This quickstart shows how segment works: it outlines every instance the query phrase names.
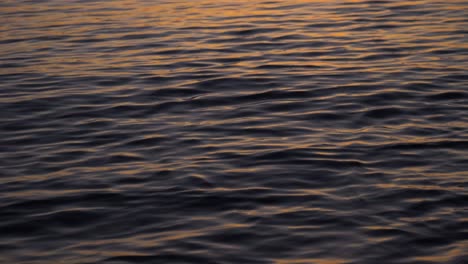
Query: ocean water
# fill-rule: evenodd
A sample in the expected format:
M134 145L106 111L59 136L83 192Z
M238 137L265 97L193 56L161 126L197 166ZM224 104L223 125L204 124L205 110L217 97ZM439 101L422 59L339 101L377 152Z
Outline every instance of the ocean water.
M128 0L102 1L97 0L41 1L3 0L0 4L0 262L22 264L77 263L181 263L258 264L467 263L468 247L468 4L466 0L429 1L357 0L232 0L162 1Z

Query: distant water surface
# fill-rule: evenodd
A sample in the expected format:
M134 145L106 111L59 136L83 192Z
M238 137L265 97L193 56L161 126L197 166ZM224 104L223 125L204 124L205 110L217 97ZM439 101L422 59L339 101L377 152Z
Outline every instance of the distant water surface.
M224 264L265 263L287 264L466 263L468 256L468 4L465 0L426 1L360 0L326 1L280 0L114 1L69 0L31 1L3 0L0 6L0 262L22 264L77 263L217 263Z

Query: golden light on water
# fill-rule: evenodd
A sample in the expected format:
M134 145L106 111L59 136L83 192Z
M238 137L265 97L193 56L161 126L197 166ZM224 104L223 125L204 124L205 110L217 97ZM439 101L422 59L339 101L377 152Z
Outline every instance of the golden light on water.
M467 41L466 36L468 6L465 0L447 1L292 0L278 1L247 0L153 1L6 1L0 3L0 111L0 190L0 210L5 220L0 222L0 258L16 264L33 258L38 263L156 262L237 263L317 264L372 263L376 261L456 263L464 253L466 182L467 135L466 100Z

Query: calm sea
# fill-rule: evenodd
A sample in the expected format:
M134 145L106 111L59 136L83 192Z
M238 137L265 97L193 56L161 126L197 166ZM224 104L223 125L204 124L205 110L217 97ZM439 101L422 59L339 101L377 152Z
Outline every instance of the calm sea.
M142 263L185 264L283 264L468 263L468 245L468 0L422 0L406 1L384 0L198 0L192 1L104 0L2 0L0 4L0 263L23 264Z

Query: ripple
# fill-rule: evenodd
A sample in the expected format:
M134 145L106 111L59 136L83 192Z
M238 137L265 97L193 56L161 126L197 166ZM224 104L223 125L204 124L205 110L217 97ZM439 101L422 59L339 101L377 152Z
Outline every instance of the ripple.
M467 217L468 95L466 33L467 1L396 1L382 0L328 1L319 0L303 1L170 1L60 1L3 1L0 5L0 79L0 188L0 212L0 253L5 263L379 263L462 263L466 258Z

